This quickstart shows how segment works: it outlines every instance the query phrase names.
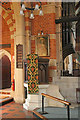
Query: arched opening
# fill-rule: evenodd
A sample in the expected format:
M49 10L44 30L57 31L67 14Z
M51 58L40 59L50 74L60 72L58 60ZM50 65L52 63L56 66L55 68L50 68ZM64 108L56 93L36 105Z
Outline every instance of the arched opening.
M10 88L11 87L11 63L8 57L5 55L0 59L0 67L2 67L2 79L0 79L0 83L2 83L2 85L0 86L0 89ZM1 68L0 68L1 69ZM2 81L2 82L1 82Z

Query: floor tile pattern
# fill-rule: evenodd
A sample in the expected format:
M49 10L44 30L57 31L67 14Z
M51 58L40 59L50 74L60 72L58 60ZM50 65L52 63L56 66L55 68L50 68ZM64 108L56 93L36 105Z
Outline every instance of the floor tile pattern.
M33 119L31 120L35 119L36 119L36 118L31 111L26 110L24 109L22 104L15 103L14 101L12 102L0 107L0 120L6 120L10 119L8 120L13 120L13 118L17 118L15 120L21 119L19 120L25 120L23 119L27 120L30 119L28 120ZM2 119L1 118L2 116ZM7 119L7 118L8 118L9 119Z

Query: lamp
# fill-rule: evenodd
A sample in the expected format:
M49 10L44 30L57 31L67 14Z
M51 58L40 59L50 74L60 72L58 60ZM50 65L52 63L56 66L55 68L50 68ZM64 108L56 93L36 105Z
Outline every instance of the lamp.
M20 13L22 15L24 15L23 10L21 8Z
M43 30L42 30L38 33L38 37L40 35L44 35Z
M23 5L22 3L22 10L26 10L25 7L24 3Z
M39 5L37 3L35 6L35 10L39 10Z
M30 17L30 19L34 19L34 15L32 10L31 12Z
M40 16L44 15L43 14L42 8L39 13Z
M27 10L31 10L30 19L34 19L34 16L33 11L36 10L40 10L39 13L40 17L41 16L43 15L42 6L41 7L42 4L39 0L39 4L41 5L36 4L34 8L33 6L33 2L31 2L31 8L25 7L25 5L22 1L21 3L21 7L20 14L23 15L24 15L24 11Z

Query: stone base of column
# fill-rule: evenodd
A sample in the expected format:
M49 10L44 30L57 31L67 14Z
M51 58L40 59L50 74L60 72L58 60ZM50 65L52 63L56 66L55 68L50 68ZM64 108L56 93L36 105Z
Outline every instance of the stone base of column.
M41 100L39 100L39 95L29 95L28 97L30 98L26 99L24 105L23 103L23 107L27 110L34 110L36 108L40 108L41 106Z

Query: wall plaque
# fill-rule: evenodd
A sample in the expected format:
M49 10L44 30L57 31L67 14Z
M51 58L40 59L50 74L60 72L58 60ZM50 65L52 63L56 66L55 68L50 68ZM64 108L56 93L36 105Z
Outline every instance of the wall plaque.
M17 45L16 46L16 67L19 68L23 68L23 45L19 44Z

